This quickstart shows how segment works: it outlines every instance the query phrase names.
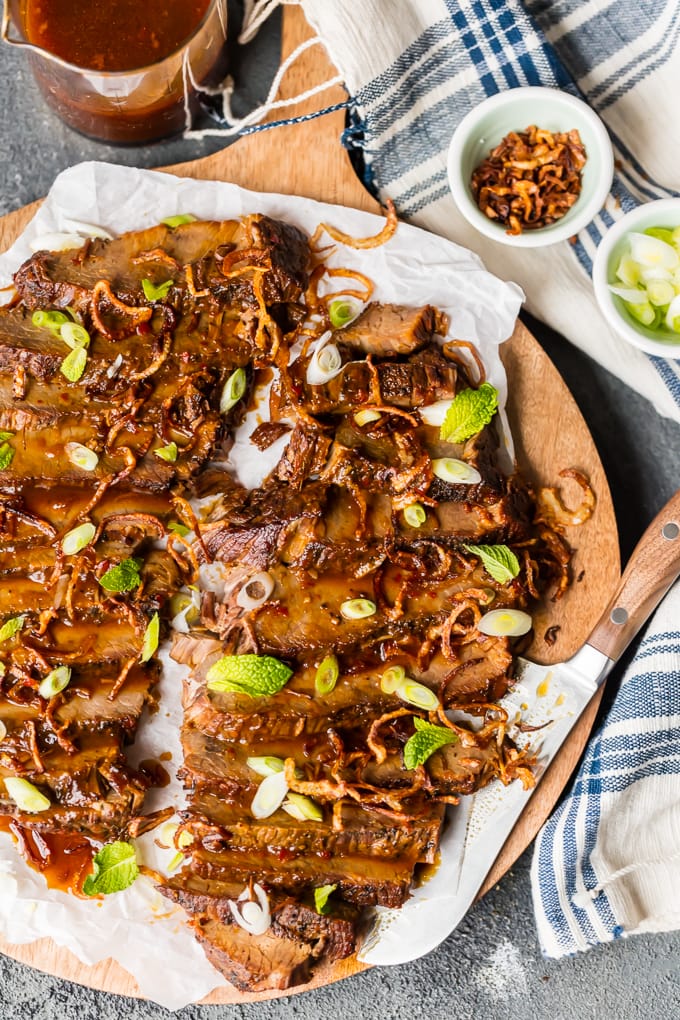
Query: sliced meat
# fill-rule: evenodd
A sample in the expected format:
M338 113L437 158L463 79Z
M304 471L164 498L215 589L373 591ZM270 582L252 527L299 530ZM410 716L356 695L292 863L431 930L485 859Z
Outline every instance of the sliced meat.
M312 952L309 945L287 938L277 937L269 933L258 936L251 935L239 927L227 925L207 917L198 917L192 923L192 927L208 958L237 988L250 991L282 990L307 981Z
M442 325L440 313L432 306L428 305L420 309L416 309L395 305L385 305L376 302L369 304L359 317L335 335L335 339L341 341L345 345L359 349L368 354L389 358L412 353L432 341L434 335Z

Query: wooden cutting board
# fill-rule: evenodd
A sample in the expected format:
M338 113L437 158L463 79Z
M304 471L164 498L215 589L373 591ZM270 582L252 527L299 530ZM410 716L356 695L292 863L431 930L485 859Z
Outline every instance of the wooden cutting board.
M607 481L588 428L559 374L528 330L519 321L511 339L501 348L510 383L508 411L521 469L533 482L558 485L560 470L572 466L587 474L598 498L594 515L584 527L567 531L567 538L575 551L574 584L561 602L545 606L528 656L546 664L564 660L582 645L605 606L620 576L617 527ZM211 157L167 168L177 175L202 179L230 181L252 190L294 194L374 212L378 207L359 182L338 139L344 127L344 110L320 119L250 135ZM497 882L532 841L557 801L585 746L601 696L601 690L589 705L537 789L479 892L481 896ZM134 979L111 959L89 967L48 939L27 945L10 945L0 940L0 951L41 970L98 989L133 996L140 994ZM292 96L336 74L319 44L306 51L285 77L280 95ZM283 29L283 56L311 34L298 7L285 7ZM38 202L0 218L0 252L5 250L34 215ZM352 958L318 970L312 983L292 991L306 990L355 974L365 967ZM203 1001L207 1003L236 1003L277 997L291 993L243 994L230 986L218 989ZM336 86L322 96L324 106L343 101L345 93ZM558 638L552 647L542 639L548 627L559 626ZM294 108L294 115L312 112L320 97ZM564 497L578 503L580 493L572 482Z

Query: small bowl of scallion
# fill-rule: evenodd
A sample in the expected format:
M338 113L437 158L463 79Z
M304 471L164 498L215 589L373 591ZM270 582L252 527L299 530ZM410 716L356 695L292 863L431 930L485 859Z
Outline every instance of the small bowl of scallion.
M680 197L646 203L623 216L607 233L599 245L593 269L593 283L598 304L606 319L619 336L647 353L663 357L680 359Z

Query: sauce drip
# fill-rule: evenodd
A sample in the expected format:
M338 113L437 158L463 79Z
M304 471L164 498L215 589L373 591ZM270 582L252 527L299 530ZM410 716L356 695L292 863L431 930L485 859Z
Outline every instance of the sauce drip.
M142 68L158 62L177 50L192 34L206 13L211 0L115 0L25 0L23 15L26 33L30 42L79 67L106 72L124 71Z
M15 841L18 849L28 864L43 875L49 888L71 893L80 894L85 877L92 871L92 863L96 850L85 837L78 835L59 835L42 833L25 828L9 817L1 817L0 822L0 830L10 833Z

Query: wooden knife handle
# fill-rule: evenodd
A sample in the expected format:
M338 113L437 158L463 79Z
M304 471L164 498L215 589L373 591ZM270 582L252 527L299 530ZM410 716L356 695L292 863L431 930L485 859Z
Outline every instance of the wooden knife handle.
M680 574L680 490L678 490L645 531L630 558L617 589L587 642L616 662Z

